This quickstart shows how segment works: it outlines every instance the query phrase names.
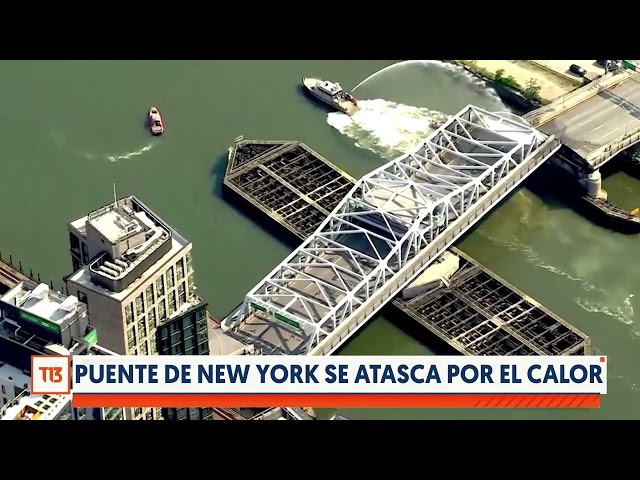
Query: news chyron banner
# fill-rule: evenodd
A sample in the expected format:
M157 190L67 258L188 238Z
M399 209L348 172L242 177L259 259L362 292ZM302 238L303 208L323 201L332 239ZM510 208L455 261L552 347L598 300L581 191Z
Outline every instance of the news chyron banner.
M231 407L426 408L594 408L600 407L600 396L607 393L607 358L599 356L466 357L460 356L374 356L323 357L301 356L108 356L33 356L32 361L32 394L72 394L75 407Z

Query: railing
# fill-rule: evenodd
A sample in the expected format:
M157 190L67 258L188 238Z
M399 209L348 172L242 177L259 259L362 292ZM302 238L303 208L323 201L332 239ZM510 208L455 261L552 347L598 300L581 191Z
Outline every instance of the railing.
M640 127L636 127L630 131L620 136L603 146L594 151L587 157L587 161L596 169L603 165L607 161L619 152L640 141Z
M401 271L389 282L380 289L379 293L362 306L346 321L342 324L328 337L324 341L311 351L309 355L322 356L329 355L358 329L400 290L422 271L460 236L471 227L491 208L500 201L550 155L559 149L562 144L551 135L531 156L518 166L511 177L505 179L504 183L499 187L491 190L475 204L475 208L468 211L437 239L415 257L409 264L407 271Z
M4 417L9 409L19 404L22 398L27 397L30 395L29 389L24 389L20 394L0 408L0 420Z

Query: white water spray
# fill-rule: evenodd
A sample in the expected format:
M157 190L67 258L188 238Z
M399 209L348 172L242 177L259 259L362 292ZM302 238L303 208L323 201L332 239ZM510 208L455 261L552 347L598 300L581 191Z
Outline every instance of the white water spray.
M409 150L433 131L434 122L441 122L447 119L446 115L438 111L399 104L381 99L374 100L363 100L359 102L360 110L351 117L341 113L330 113L327 119L328 123L343 134L356 141L356 146L369 150L387 159L394 158Z
M348 137L354 140L357 147L369 150L381 156L385 159L390 159L402 154L416 146L418 142L432 133L435 127L448 118L444 113L426 108L400 104L381 99L359 101L360 110L354 115L350 117L341 113L329 113L327 120L330 125ZM421 66L431 68L435 67L440 70L463 77L468 83L484 89L486 85L480 80L458 66L435 60L407 60L386 67L372 74L358 84L353 90L357 89L370 80L386 72L411 65ZM484 90L498 101L500 100L492 89Z

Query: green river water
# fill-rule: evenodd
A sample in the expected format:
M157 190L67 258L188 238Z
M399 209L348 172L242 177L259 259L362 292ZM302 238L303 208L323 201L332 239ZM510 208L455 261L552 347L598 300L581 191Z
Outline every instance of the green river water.
M197 284L213 315L224 317L291 249L219 197L228 146L241 133L247 138L301 140L355 176L368 172L430 132L428 120L441 111L451 115L470 103L495 111L506 109L492 92L454 67L426 61L361 61L3 61L0 82L0 154L1 170L0 249L57 284L72 269L65 223L111 201L115 182L118 195L136 194L193 242ZM483 220L459 246L477 260L591 336L597 354L609 355L609 391L600 410L393 410L361 409L342 412L354 419L517 418L640 419L640 331L634 310L640 306L636 297L640 272L635 256L640 245L640 237L618 234L599 228L556 201L543 200L522 188ZM385 319L377 317L343 350L342 354L430 354L429 350ZM362 110L352 122L309 101L297 87L303 75L314 75L337 81L364 100ZM620 172L605 180L604 187L613 201L628 209L640 205L640 184ZM145 112L152 104L161 108L168 132L157 140L148 136ZM321 419L331 412L319 411Z

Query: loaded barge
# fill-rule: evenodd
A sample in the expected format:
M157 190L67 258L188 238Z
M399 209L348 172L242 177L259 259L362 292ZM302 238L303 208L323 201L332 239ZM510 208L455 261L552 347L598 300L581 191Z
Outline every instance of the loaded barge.
M407 330L430 334L431 340L438 339L452 353L467 355L591 355L591 341L587 336L458 250L452 248L420 275L417 280L390 303L390 309L402 312L400 316L415 320ZM254 141L238 137L230 148L227 168L223 183L224 191L233 193L244 201L244 205L258 208L274 224L287 231L289 239L295 238L297 243L312 234L355 184L355 179L304 144L293 141ZM266 335L268 331L281 330L274 326L260 325L251 322L243 325L232 335L243 343L256 345L264 351L279 354L295 354L300 339L289 329L286 342L281 335Z

